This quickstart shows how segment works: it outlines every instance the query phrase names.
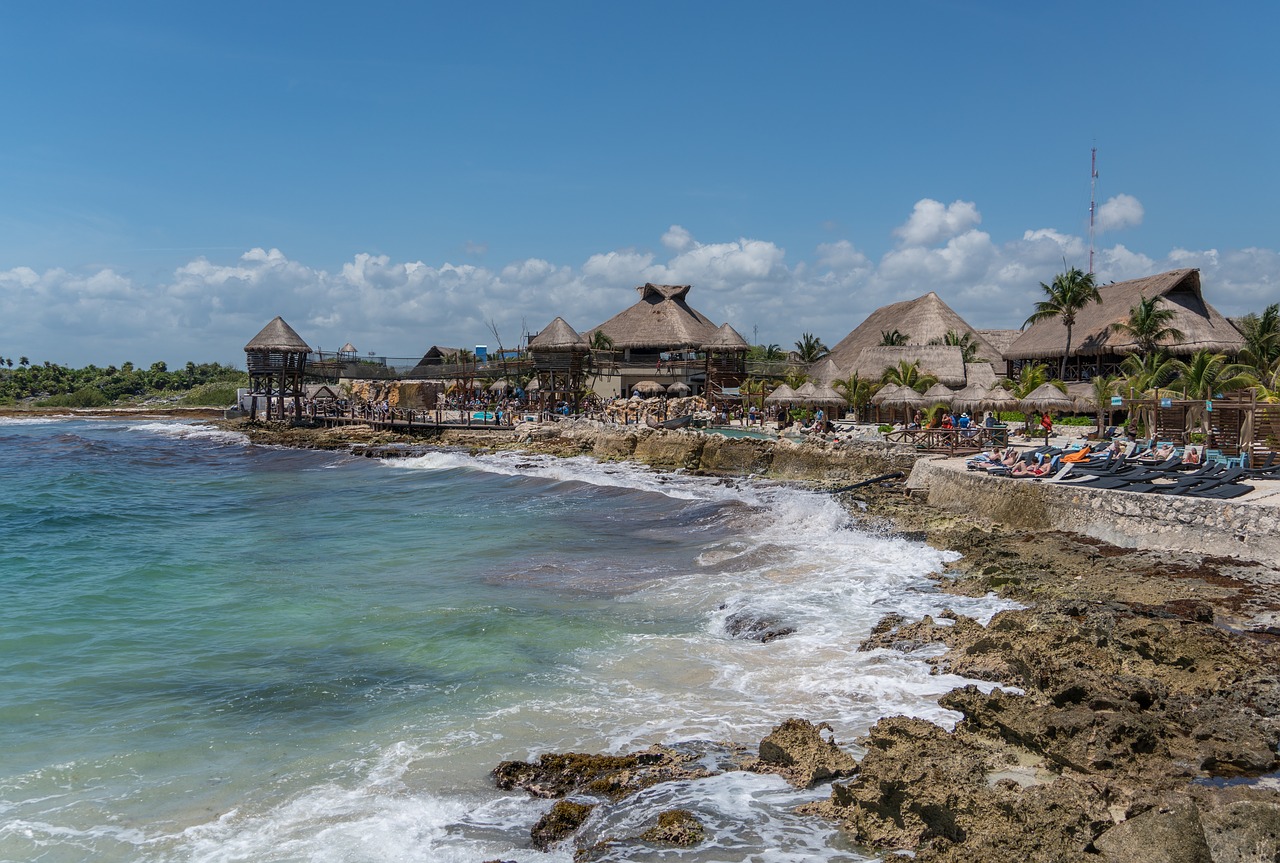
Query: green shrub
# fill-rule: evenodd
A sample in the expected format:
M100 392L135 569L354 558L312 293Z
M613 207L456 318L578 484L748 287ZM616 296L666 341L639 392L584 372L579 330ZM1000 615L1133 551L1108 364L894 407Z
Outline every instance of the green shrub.
M178 403L184 406L224 406L234 404L237 398L238 383L234 382L214 382L200 385L192 389L181 398Z
M100 389L93 387L83 387L71 393L53 396L37 403L38 407L92 408L106 406L112 402Z

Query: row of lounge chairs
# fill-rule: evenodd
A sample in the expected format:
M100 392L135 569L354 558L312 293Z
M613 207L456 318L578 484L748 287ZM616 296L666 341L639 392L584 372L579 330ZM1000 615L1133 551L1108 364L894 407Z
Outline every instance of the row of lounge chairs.
M1094 450L1082 457L1079 450L1069 453L1055 447L1045 446L1022 453L1015 459L995 460L988 457L971 459L968 464L969 470L982 470L989 474L1052 483L1079 483L1089 487L1143 493L1219 499L1233 499L1249 493L1254 487L1247 481L1262 479L1280 479L1280 468L1273 453L1264 465L1254 468L1239 467L1214 460L1203 464L1184 461L1182 452L1176 452L1159 461L1139 455L1126 457L1115 453L1102 453L1109 443L1101 441ZM1069 455L1073 460L1063 461Z

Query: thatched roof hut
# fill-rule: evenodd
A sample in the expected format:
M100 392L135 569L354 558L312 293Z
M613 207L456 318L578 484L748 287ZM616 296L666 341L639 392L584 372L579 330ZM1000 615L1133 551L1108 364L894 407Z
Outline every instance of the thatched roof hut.
M653 396L660 395L666 391L666 387L662 384L653 380L641 380L631 387L633 394L638 393L644 396Z
M931 340L944 338L948 331L970 334L977 349L978 358L990 362L1002 361L1002 355L933 291L921 297L885 306L872 313L866 320L833 347L828 356L841 368L864 365L857 356L865 350L880 346L883 333L896 330L908 337L908 346L917 347L926 346Z
M851 365L845 367L845 374L857 373L861 379L880 380L886 368L896 367L900 361L918 362L920 370L953 387L962 387L967 383L962 349L955 346L906 345L902 346L874 346L862 350Z
M819 384L814 390L806 399L807 403L815 405L838 406L844 406L848 404L847 399L828 384Z
M953 394L951 402L953 409L964 411L976 411L984 408L984 402L990 394L990 388L982 383L971 382L962 389Z
M746 341L732 326L726 322L716 329L711 339L702 346L707 352L747 352L751 347Z
M930 406L938 404L950 406L954 397L955 393L952 389L941 383L937 383L924 392L923 396Z
M1111 324L1128 322L1130 311L1141 299L1159 296L1165 301L1159 307L1173 310L1175 315L1168 325L1181 331L1185 338L1167 345L1169 352L1176 355L1190 354L1202 349L1233 354L1245 345L1242 336L1229 321L1203 300L1199 269L1181 269L1142 278L1098 287L1103 302L1088 305L1077 313L1072 335L1072 356L1124 355L1133 353L1139 348L1130 335L1111 331ZM1055 359L1061 357L1066 343L1066 329L1058 318L1035 322L1004 352L1007 359Z
M596 330L602 332L612 340L615 349L622 350L659 351L689 349L700 349L717 337L718 329L706 316L689 306L686 299L691 285L658 285L647 283L637 288L641 296L637 303L587 332L588 342Z
M561 352L566 351L589 351L589 343L583 336L578 333L561 317L557 317L529 342L529 351Z
M306 342L285 322L281 316L276 316L255 336L246 344L244 351L251 352L309 353L310 349Z

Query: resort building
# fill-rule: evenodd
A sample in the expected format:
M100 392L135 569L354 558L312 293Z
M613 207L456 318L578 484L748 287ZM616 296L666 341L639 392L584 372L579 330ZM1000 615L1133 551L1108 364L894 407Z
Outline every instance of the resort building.
M1163 346L1174 356L1187 355L1206 349L1231 355L1237 353L1244 345L1243 337L1231 323L1203 299L1199 269L1182 269L1098 287L1101 303L1091 303L1078 312L1074 323L1066 380L1086 381L1099 374L1115 374L1124 357L1137 351L1139 347L1131 336L1113 330L1111 325L1128 321L1131 311L1142 299L1161 298L1160 308L1169 308L1175 313L1168 325L1184 334L1177 342L1166 340ZM1023 361L1040 361L1057 368L1066 347L1067 332L1059 318L1036 321L1003 351L1008 364L1006 373L1012 375Z

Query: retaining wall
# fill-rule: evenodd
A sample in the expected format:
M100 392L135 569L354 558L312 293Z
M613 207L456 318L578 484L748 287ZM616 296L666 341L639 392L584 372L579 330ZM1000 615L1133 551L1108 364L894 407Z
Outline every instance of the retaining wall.
M1031 530L1053 529L1084 534L1121 547L1158 548L1228 556L1263 562L1280 560L1280 507L1089 488L1084 484L1051 484L1029 480L1000 478L955 468L957 463L923 458L916 462L908 481L909 488L926 490L929 505L954 511L977 513L1009 526Z

